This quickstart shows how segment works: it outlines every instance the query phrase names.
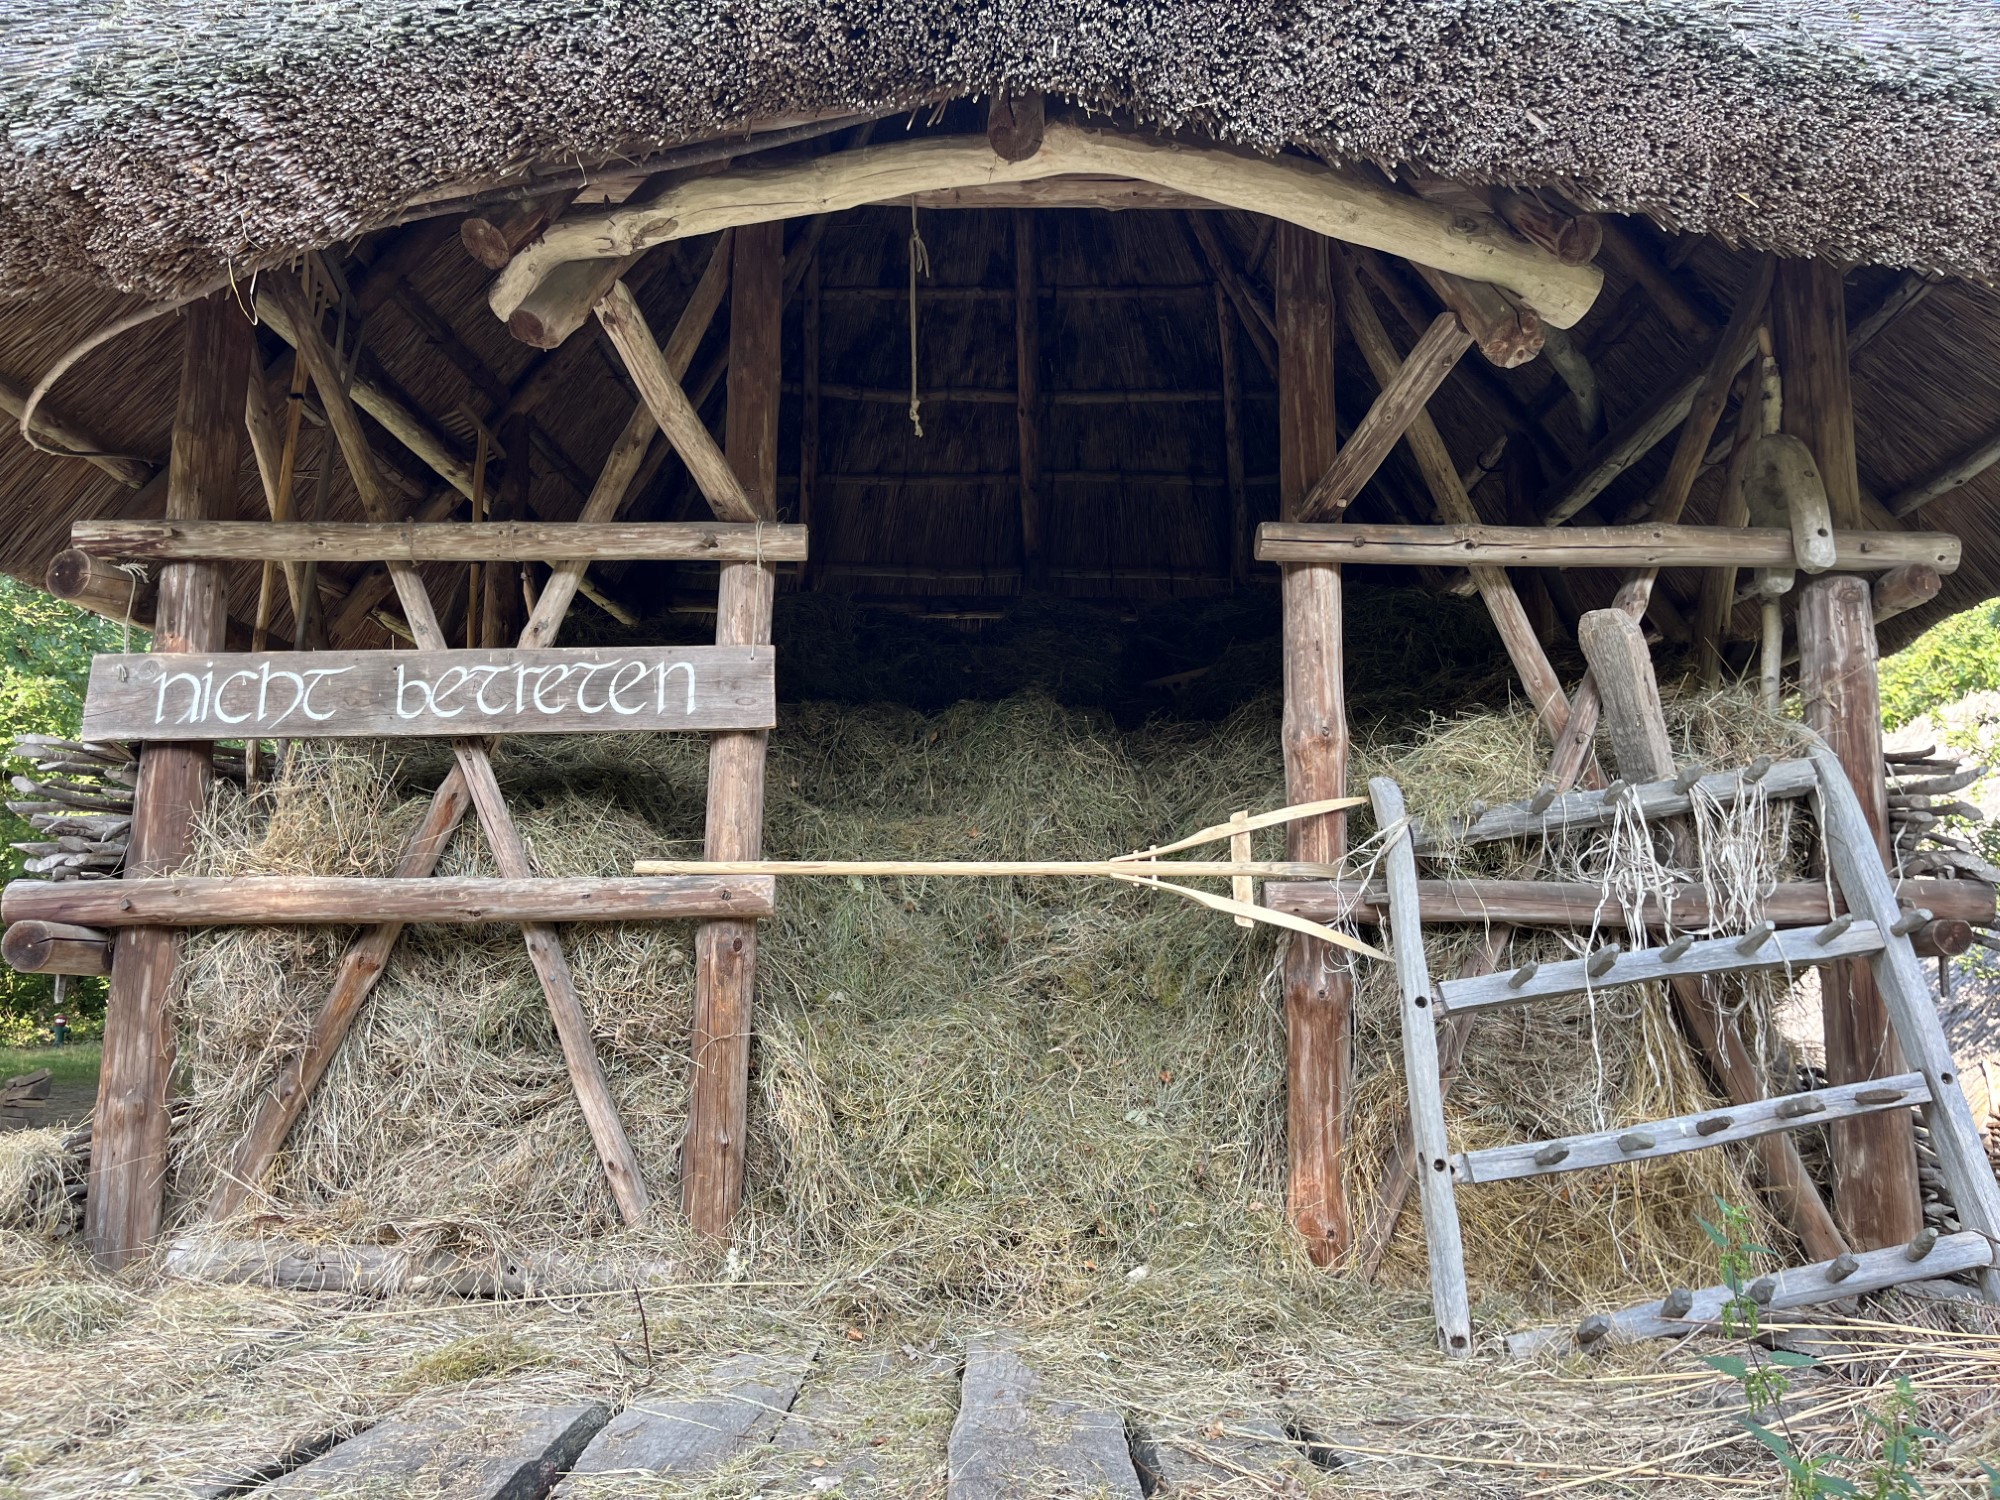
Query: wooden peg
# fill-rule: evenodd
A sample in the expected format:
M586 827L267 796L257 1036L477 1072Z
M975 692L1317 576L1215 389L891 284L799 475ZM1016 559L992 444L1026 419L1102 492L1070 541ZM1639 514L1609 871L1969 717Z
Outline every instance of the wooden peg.
M1634 1131L1619 1135L1617 1143L1621 1151L1630 1154L1653 1150L1657 1144L1654 1136L1638 1131Z
M1557 791L1553 785L1544 784L1528 802L1528 809L1531 814L1538 816L1546 812L1556 799Z
M1611 1331L1612 1325L1610 1318L1603 1314L1591 1314L1582 1319L1576 1329L1575 1338L1578 1345L1585 1349L1590 1349L1602 1343Z
M1825 1273L1826 1279L1833 1284L1843 1282L1860 1269L1860 1263L1856 1256L1850 1252L1844 1252L1828 1264Z
M1771 1276L1764 1276L1756 1279L1746 1289L1747 1296L1759 1306L1767 1306L1774 1297L1777 1288L1775 1278Z
M1775 762L1770 755L1759 755L1744 770L1742 779L1747 785L1759 782L1768 774Z
M1913 1263L1923 1261L1931 1252L1939 1239L1939 1231L1934 1227L1927 1226L1909 1242L1904 1251L1906 1259Z
M1906 1096L1906 1090L1893 1087L1873 1087L1858 1091L1854 1097L1857 1104L1868 1106L1880 1106L1894 1103Z
M1898 937L1908 937L1934 920L1932 911L1922 908L1912 908L1904 911L1891 926L1891 932Z
M1734 1122L1732 1116L1723 1114L1705 1117L1696 1123L1695 1128L1697 1134L1705 1137L1730 1129Z
M1253 859L1252 837L1246 826L1249 816L1247 809L1232 813L1228 821L1232 828L1242 827L1244 831L1232 833L1229 840L1230 860L1241 865ZM1255 885L1251 876L1232 876L1231 881L1231 898L1241 903L1250 904L1255 903ZM1240 927L1249 928L1256 925L1254 918L1238 915L1233 920Z
M1534 977L1541 966L1538 962L1530 961L1517 968L1507 981L1508 987L1514 989L1522 988Z
M1673 1288L1661 1303L1660 1316L1664 1318L1677 1319L1684 1318L1692 1311L1694 1300L1692 1291L1685 1288Z
M1615 779L1604 788L1603 795L1606 806L1613 806L1631 790L1630 784L1622 779Z
M1774 1112L1777 1118L1792 1119L1824 1112L1826 1106L1824 1101L1818 1094L1803 1094L1780 1101Z
M1852 926L1855 919L1852 914L1843 913L1824 925L1814 936L1815 944L1828 945L1845 935Z
M1612 944L1598 950L1591 954L1585 961L1585 973L1593 979L1602 977L1613 968L1621 954L1620 945Z
M1706 774L1706 768L1699 763L1691 763L1676 772L1673 782L1674 791L1680 795L1687 795L1698 781Z
M1533 1160L1538 1166L1552 1166L1561 1162L1571 1154L1570 1148L1560 1143L1550 1143L1536 1151Z
M1677 963L1686 955L1695 940L1692 934L1682 934L1671 941L1660 952L1660 958L1666 963Z
M1767 943L1776 931L1776 923L1767 919L1754 926L1736 945L1737 951L1745 955L1754 955Z

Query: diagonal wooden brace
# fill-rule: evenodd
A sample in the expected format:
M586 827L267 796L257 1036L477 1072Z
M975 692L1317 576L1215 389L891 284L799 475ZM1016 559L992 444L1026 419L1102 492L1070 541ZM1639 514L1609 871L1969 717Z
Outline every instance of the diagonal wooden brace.
M347 952L303 1045L264 1095L206 1212L209 1223L232 1215L263 1178L385 968L403 924L383 924L366 931ZM619 512L658 427L642 403L614 443L579 519L608 522ZM406 848L395 873L412 879L430 876L470 802L468 785L456 767L436 791L423 823ZM666 358L683 373L719 306L729 278L728 236L724 236L669 340ZM552 645L583 578L582 561L556 564L518 641L523 650Z

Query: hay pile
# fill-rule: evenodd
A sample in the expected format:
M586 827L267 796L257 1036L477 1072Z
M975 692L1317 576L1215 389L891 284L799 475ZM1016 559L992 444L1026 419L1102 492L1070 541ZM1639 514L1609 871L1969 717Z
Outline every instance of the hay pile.
M1137 1300L1149 1316L1229 1346L1322 1306L1324 1278L1306 1268L1283 1222L1283 1042L1271 938L1163 897L1095 881L788 880L763 938L746 1229L736 1260L770 1275L850 1273L851 1315L876 1319L969 1308L1033 1315ZM529 1251L688 1254L671 1225L694 966L685 928L576 926L565 939L620 1109L667 1223L639 1233L617 1228L532 975L513 929L413 929L282 1158L259 1223L305 1238ZM780 856L1101 857L1282 800L1274 711L1263 704L1216 725L1163 725L1128 734L1033 697L923 716L897 710L801 706L773 738L766 849ZM1726 1153L1698 1153L1638 1168L1462 1194L1473 1291L1501 1318L1713 1277L1697 1214L1755 1197ZM1711 1102L1658 994L1615 990L1478 1026L1451 1102L1456 1143L1466 1146L1662 1117ZM184 1223L206 1196L254 1101L323 995L346 932L233 929L191 941L178 1004L190 1113L176 1139L173 1190ZM706 749L698 738L651 737L508 742L498 767L540 868L548 874L619 874L635 856L699 850ZM264 800L220 791L198 857L207 872L384 873L444 764L434 749L318 753ZM1484 714L1369 746L1355 775L1390 770L1426 818L1532 792L1540 754L1526 714ZM1393 974L1359 966L1354 1201L1365 1209L1402 1100ZM1783 728L1734 699L1679 705L1676 725L1691 754L1720 766L1785 746ZM1408 1212L1386 1268L1388 1286L1423 1286L1422 1235ZM478 836L457 839L448 869L488 870ZM1471 933L1433 945L1443 973ZM1488 870L1524 855L1481 852Z
M22 1219L0 1227L0 1495L177 1494L266 1456L311 1451L390 1412L493 1409L523 1392L553 1402L691 1391L715 1359L747 1350L818 1351L818 1382L873 1394L837 1440L880 1466L882 1495L940 1494L961 1340L1006 1325L1052 1387L1115 1407L1152 1443L1265 1421L1326 1444L1339 1468L1284 1491L1248 1483L1231 1494L1559 1495L1593 1484L1666 1496L1772 1492L1771 1457L1743 1434L1727 1378L1667 1345L1557 1367L1436 1356L1414 1211L1376 1289L1308 1267L1282 1220L1282 1048L1270 938L1161 896L1092 882L787 882L764 936L746 1234L727 1257L683 1244L671 1226L692 972L686 931L574 927L565 935L614 1088L666 1222L639 1233L615 1228L533 979L511 931L413 930L251 1218L223 1234L671 1259L679 1271L648 1287L476 1303L422 1294L370 1299L97 1275ZM1279 798L1274 713L1123 735L1032 698L926 717L886 710L793 709L772 746L770 846L790 854L1098 854L1143 845ZM1694 1214L1750 1192L1722 1152L1463 1195L1481 1335L1555 1306L1620 1303L1667 1279L1703 1283L1715 1270ZM1477 1027L1451 1106L1460 1144L1623 1120L1689 1106L1701 1084L1654 1000L1608 991L1589 1009L1545 1007ZM184 1224L240 1129L249 1103L321 996L345 935L236 931L192 942L182 1003L183 1082L193 1105L175 1133L174 1192ZM700 743L667 738L509 744L500 771L543 869L616 873L635 855L697 848L704 777ZM1915 1379L1928 1421L1955 1436L1938 1472L1964 1480L2000 1440L1993 1395L2000 1331L1982 1311L1895 1300L1882 1323L1836 1331L1854 1358L1802 1377L1792 1430L1810 1451L1867 1452L1889 1374ZM208 870L378 871L445 765L435 752L325 754L264 803L217 802L200 857ZM1539 755L1526 717L1499 714L1381 738L1356 771L1393 769L1427 817L1528 792ZM1390 975L1361 970L1354 1197L1365 1206L1400 1092ZM818 1457L771 1447L702 1479L656 1485L661 1500L820 1493ZM1783 729L1727 700L1676 706L1677 734L1716 764L1783 744ZM0 1173L23 1184L50 1176L54 1142L25 1143ZM1589 846L1549 852L1558 873L1603 862ZM479 839L466 835L450 866L481 868ZM1796 859L1777 826L1765 853ZM1434 945L1441 971L1466 938Z

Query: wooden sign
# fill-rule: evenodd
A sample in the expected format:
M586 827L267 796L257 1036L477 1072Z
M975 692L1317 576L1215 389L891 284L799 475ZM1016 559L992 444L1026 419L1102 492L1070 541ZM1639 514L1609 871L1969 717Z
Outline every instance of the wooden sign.
M771 646L210 654L110 654L93 658L81 731L91 740L190 741L258 738L358 738L770 728L775 722L774 656Z

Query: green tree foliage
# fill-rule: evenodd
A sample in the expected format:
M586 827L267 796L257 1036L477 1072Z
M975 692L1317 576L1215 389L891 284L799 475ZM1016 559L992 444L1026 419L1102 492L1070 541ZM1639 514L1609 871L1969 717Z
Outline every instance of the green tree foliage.
M1880 679L1884 726L1895 729L1934 709L1955 702L1975 692L2000 691L2000 600L1993 600L1952 617L1931 628L1901 652L1881 663Z
M71 737L78 733L91 655L125 649L126 633L121 627L70 606L37 589L0 574L0 752L10 751L18 736L35 733ZM0 1041L27 1041L54 1010L54 986L50 976L17 974L0 966ZM102 980L72 979L64 1004L73 1021L102 1013ZM37 836L20 816L0 810L0 831L4 831L6 879L21 876L24 856L10 846ZM130 649L144 649L147 642L144 632L132 631Z

